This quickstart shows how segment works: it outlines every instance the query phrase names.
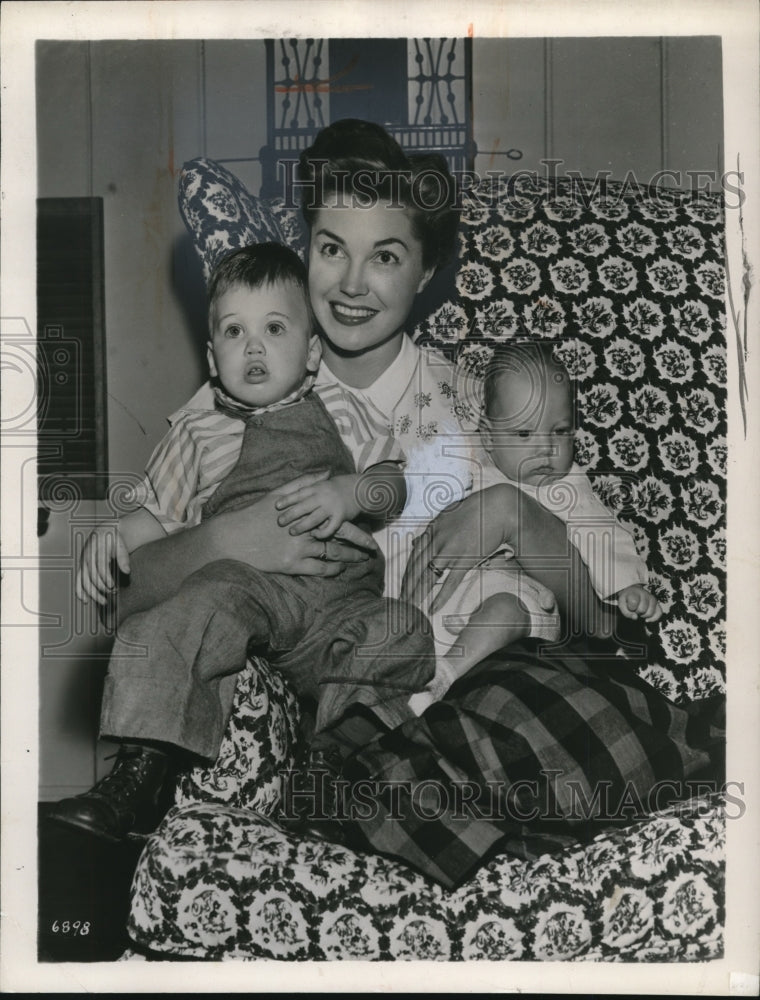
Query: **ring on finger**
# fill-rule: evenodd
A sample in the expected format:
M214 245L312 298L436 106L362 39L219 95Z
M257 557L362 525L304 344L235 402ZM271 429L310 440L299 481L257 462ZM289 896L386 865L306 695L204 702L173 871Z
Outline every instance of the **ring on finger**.
M318 557L320 561L327 561L328 557L327 550L327 543L324 539L322 543L323 545L323 551Z

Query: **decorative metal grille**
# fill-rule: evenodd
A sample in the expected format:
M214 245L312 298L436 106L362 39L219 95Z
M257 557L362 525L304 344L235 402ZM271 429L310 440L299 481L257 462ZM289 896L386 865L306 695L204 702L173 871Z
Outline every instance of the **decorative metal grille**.
M321 129L329 120L329 110L327 118L323 114L324 105L329 109L329 94L330 88L328 43L324 40L304 39L289 39L267 43L277 50L273 60L275 72L282 74L274 80L269 76L274 102L274 134L282 139L293 133L297 134L305 129Z
M466 125L467 69L466 65L464 39L408 39L408 67L409 125Z
M371 91L376 104L381 81L368 82L363 71L361 53L370 53L374 39L355 40L357 57L340 66L331 63L331 48L345 43L319 39L293 39L267 40L268 122L268 143L261 151L263 196L282 194L282 176L277 172L280 160L293 159L313 141L318 131L331 121L331 95L340 95L341 113L335 117L344 117L347 105L353 117L378 120L378 116L364 112ZM406 107L389 110L382 123L408 152L439 152L447 158L453 170L473 169L475 150L472 134L471 94L472 64L472 47L470 38L406 39ZM389 65L382 70L388 80L395 67ZM403 72L403 60L397 69Z

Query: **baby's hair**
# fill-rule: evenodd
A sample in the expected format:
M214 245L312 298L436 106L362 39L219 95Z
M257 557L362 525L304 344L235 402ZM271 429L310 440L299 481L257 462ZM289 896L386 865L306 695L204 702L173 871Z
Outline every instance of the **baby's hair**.
M339 193L347 204L371 205L382 199L398 203L411 210L412 230L422 245L424 267L442 268L454 254L460 213L456 184L443 157L438 154L406 154L396 140L377 124L357 119L343 119L321 129L312 146L301 152L297 177L302 186L302 209L307 225L311 228L327 194Z
M270 242L247 246L225 256L215 267L211 274L208 286L209 322L212 327L215 306L220 298L233 287L243 286L253 290L263 286L291 282L301 290L306 300L311 325L314 326L308 291L308 277L305 265L294 251L281 244Z
M559 342L554 340L515 340L496 347L485 371L483 385L483 416L488 418L493 417L499 397L498 383L505 374L516 375L533 380L537 384L545 384L550 374L560 383L566 383L569 387L569 376L565 367L555 354L555 350Z

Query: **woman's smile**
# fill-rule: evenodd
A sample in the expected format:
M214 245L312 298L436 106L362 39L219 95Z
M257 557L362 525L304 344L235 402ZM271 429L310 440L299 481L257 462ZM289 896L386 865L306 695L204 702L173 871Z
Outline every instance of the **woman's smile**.
M333 316L337 322L347 326L361 325L371 319L377 314L378 310L362 307L347 305L344 303L335 301L330 303Z
M350 326L356 323L366 323L368 319L372 319L372 317L377 315L377 309L369 309L365 306L350 306L345 304L345 302L330 302L333 314L339 323L345 323Z

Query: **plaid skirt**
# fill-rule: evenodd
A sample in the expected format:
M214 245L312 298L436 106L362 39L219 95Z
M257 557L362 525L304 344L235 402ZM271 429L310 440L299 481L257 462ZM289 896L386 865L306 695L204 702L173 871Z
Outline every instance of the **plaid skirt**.
M584 650L545 651L538 640L521 643L485 660L456 683L442 700L392 731L380 732L371 742L350 756L344 766L346 790L340 807L351 845L398 858L445 886L454 887L466 880L492 853L509 853L528 860L598 834L603 825L626 823L695 791L696 778L720 780L724 735L718 703L677 706L641 679L626 660Z

